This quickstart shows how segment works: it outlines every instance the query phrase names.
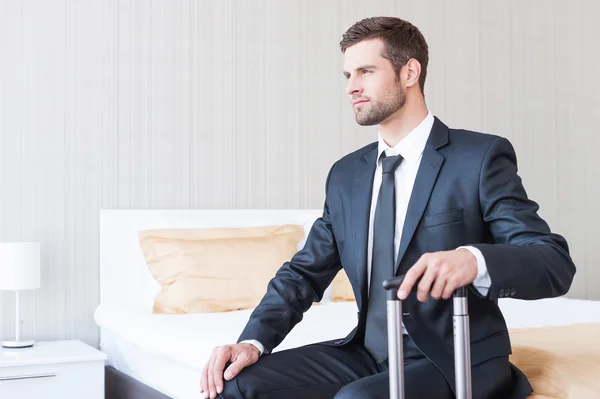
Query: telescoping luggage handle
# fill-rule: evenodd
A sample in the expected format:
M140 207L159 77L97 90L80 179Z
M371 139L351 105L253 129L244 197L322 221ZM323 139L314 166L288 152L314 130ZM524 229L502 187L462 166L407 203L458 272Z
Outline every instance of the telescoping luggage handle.
M387 290L388 349L388 355L390 399L404 399L404 361L402 330L402 302L397 296L397 292L404 278L403 275L383 281L383 288ZM454 351L456 399L472 399L470 341L469 318L468 312L467 293L465 286L454 291L453 298L453 313Z

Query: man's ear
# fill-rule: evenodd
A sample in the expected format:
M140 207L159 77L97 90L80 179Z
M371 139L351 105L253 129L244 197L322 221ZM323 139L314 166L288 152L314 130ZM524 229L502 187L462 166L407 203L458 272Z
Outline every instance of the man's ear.
M413 58L411 58L404 67L404 73L406 77L406 87L408 88L419 84L419 80L421 71L421 67L420 62Z

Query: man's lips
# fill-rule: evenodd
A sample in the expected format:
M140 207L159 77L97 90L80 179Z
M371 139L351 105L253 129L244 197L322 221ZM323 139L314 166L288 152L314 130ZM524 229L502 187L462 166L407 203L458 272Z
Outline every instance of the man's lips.
M356 105L370 101L368 100L355 100L354 102L353 100L353 105Z

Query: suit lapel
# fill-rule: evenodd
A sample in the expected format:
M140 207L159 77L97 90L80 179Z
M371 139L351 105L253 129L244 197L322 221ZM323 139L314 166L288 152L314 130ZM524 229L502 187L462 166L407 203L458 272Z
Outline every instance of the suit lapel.
M352 229L357 262L356 265L357 278L360 285L360 293L363 300L367 295L367 258L368 234L373 181L376 166L377 148L377 143L375 143L372 148L362 157L357 161L352 188L352 202L351 211Z
M407 211L397 258L395 273L398 273L399 266L418 225L423 215L444 160L444 157L436 150L448 142L448 127L436 118L435 119L430 136L424 149L420 165L413 188Z
M351 211L352 229L356 258L356 277L359 281L360 289L361 301L367 297L367 257L369 224L373 182L376 165L377 149L377 143L373 143L370 149L357 162L352 186ZM429 138L425 147L407 211L396 266L396 273L410 242L423 215L444 160L444 157L436 150L448 143L448 127L436 117Z

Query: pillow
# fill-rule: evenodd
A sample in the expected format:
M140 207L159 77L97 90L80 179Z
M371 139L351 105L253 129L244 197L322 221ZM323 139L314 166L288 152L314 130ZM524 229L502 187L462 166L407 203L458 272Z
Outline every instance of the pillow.
M511 329L510 334L513 352L509 360L526 375L532 385L535 395L530 397L561 399L566 398L600 398L600 323L586 323L563 326L555 326L531 328Z
M267 285L285 261L289 261L297 251L297 245L305 236L303 226L288 224L280 226L267 226L236 228L174 229L148 230L139 232L140 247L150 272L160 285L161 289L154 299L153 313L168 314L178 314L220 312L248 309L256 307L266 292Z
M302 226L287 224L285 225L259 226L247 227L225 227L203 228L186 228L164 229L152 229L139 232L139 238L153 236L157 238L192 240L221 239L222 238L236 238L259 237L287 232L291 227L295 232L298 228L302 229Z
M346 273L343 267L338 273L331 283L332 293L332 302L351 302L355 301L353 290Z

